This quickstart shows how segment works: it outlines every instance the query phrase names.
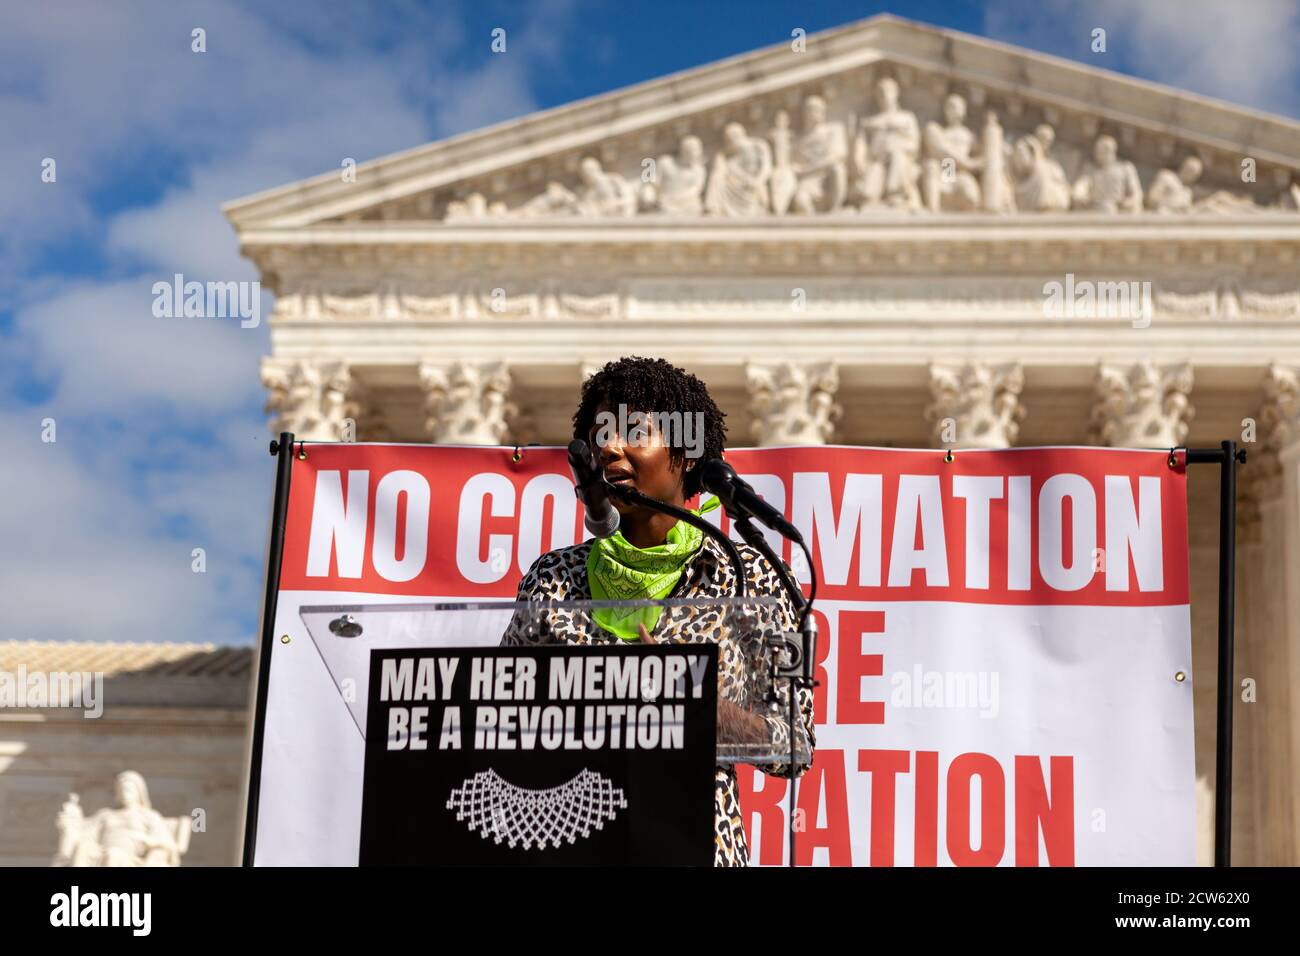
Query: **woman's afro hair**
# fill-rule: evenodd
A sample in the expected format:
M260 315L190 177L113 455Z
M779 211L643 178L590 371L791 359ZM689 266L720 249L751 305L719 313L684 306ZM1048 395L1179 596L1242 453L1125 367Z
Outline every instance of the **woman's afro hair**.
M722 457L726 437L725 414L717 406L704 383L700 379L662 359L631 356L607 363L583 384L579 406L573 417L574 437L589 442L599 405L603 404L615 413L621 403L629 412L660 413L680 412L683 417L702 415L703 433L701 461ZM684 470L686 450L679 441L669 444L670 461L675 468L683 470L683 491L687 500L700 492L699 469Z

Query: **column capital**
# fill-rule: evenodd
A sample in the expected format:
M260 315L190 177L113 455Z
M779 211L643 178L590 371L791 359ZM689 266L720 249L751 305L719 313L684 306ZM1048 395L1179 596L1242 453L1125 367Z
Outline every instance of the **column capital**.
M1096 384L1096 400L1092 410L1090 439L1095 443L1117 447L1172 448L1184 445L1194 411L1190 399L1194 373L1190 363L1161 363L1141 361L1125 365L1099 363Z
M932 424L932 440L938 447L1005 448L1015 444L1025 411L1019 399L1024 383L1021 363L937 362L929 366L930 388L933 401L925 410L926 419Z
M421 387L425 393L426 431L431 440L437 443L493 445L505 444L519 409L509 401L511 378L508 364L501 361L460 361L445 363L427 360L420 363L417 370Z
M833 400L838 387L838 372L834 362L789 362L759 363L749 362L745 368L753 423L750 433L759 446L792 445L814 445L828 443L843 408Z
M348 441L356 439L356 422L362 410L362 391L352 374L350 365L344 361L321 361L267 357L262 360L260 370L262 384L269 392L264 410L271 414L270 428L273 433L292 432L296 439L308 441Z
M1272 363L1265 372L1261 385L1262 399L1257 417L1258 441L1250 451L1250 463L1245 472L1249 493L1262 500L1279 497L1284 464L1300 458L1300 368Z

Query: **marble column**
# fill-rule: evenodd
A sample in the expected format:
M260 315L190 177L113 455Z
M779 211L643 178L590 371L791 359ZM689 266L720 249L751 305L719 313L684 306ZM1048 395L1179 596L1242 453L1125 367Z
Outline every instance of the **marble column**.
M751 428L752 436L758 446L807 445L826 444L833 433L836 421L842 416L842 408L835 400L838 384L838 373L834 362L799 363L795 362L751 363L745 367L753 422Z
M432 442L444 444L494 445L506 444L518 410L510 400L511 378L508 364L498 361L474 362L463 361L444 363L425 361L418 366L418 377L425 396L426 432Z
M1182 445L1185 441L1190 421L1194 414L1190 399L1193 377L1192 367L1187 363L1160 363L1142 361L1124 366L1102 362L1099 366L1096 387L1096 401L1092 410L1090 439L1094 443L1115 447L1170 448Z
M1250 644L1258 644L1257 713L1252 720L1259 725L1257 786L1263 790L1259 800L1261 832L1259 865L1300 865L1297 850L1300 834L1300 788L1296 787L1300 766L1300 368L1275 365L1267 370L1263 384L1263 399L1258 419L1259 441L1242 470L1250 497L1258 503L1260 540L1258 560L1238 575L1252 579L1246 584L1253 631Z
M936 447L1005 448L1014 445L1019 431L1019 423L1026 413L1019 399L1023 386L1023 371L1020 363L968 363L932 363L929 368L932 402L926 409L926 419L931 425L931 440Z
M362 409L361 389L352 374L349 364L343 361L323 361L264 358L261 365L261 380L269 393L265 410L272 415L270 426L273 433L289 431L300 441L352 441L357 439L357 421Z

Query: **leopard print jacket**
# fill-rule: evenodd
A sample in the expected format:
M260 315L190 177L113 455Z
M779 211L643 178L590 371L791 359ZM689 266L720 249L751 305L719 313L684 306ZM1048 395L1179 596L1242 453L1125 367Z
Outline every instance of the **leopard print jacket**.
M732 630L723 624L724 610L718 607L701 614L679 607L666 607L652 633L656 640L677 643L719 643L719 693L731 701L743 702L755 679L737 642L725 636ZM590 546L589 542L543 554L520 581L517 601L546 601L591 600L586 567ZM618 638L596 625L585 612L557 609L547 613L544 625L518 611L503 635L502 645L514 646L544 643L614 643ZM734 769L720 764L715 771L715 866L748 866L749 854ZM687 563L671 598L721 598L735 595L735 570L721 548L709 537ZM756 549L737 543L748 572L747 591L749 595L770 595L780 599L778 604L745 609L766 619L757 623L765 629L794 630L798 621L795 607L774 569ZM779 681L777 709L764 714L776 752L788 750L789 685ZM798 753L811 755L815 741L811 690L802 687L797 693L801 720L796 729ZM757 765L766 775L791 777L789 762ZM803 774L809 764L797 762L794 777Z

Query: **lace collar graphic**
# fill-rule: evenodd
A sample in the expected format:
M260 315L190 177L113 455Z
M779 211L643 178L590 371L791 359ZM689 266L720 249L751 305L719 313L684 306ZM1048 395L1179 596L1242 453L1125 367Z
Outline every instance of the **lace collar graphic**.
M623 791L598 773L585 769L569 781L550 789L526 789L509 783L492 770L479 772L452 791L446 809L456 810L456 818L485 839L492 838L496 844L507 843L510 849L520 845L525 849L559 848L563 841L573 845L580 838L585 839L615 818L617 811L628 807Z

